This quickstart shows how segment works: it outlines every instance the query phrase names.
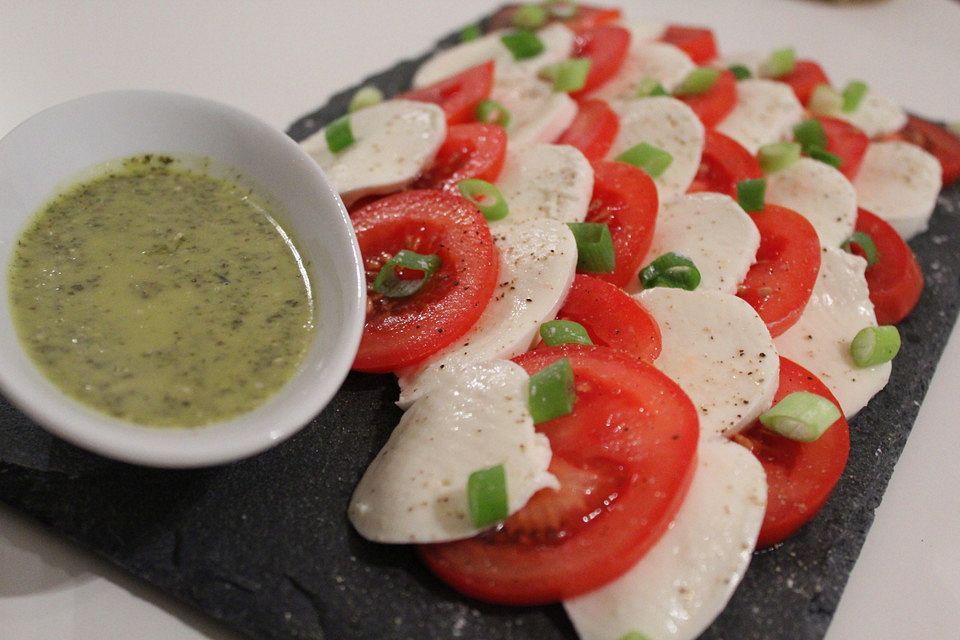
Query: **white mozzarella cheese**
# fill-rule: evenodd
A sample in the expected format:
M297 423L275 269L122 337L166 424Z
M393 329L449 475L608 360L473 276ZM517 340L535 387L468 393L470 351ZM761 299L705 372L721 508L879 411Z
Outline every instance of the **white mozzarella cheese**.
M779 381L779 361L774 343L764 323L749 304L735 296L714 291L688 291L671 288L658 287L641 292L636 297L657 322L661 331L662 350L654 365L671 378L685 391L697 408L700 416L701 438L735 434L752 423L760 414L771 406Z
M804 110L790 86L784 83L763 79L748 79L737 82L738 102L729 115L717 125L716 130L734 139L752 153L756 153L762 145L789 139L792 134L792 128L804 118Z
M767 487L763 467L751 453L737 444L720 439L700 442L697 467L687 495L669 529L650 551L631 569L617 580L588 594L563 602L581 640L618 640L636 631L650 640L694 640L725 607L748 567L763 519L767 500Z
M541 488L558 486L556 479L547 470L551 457L550 445L545 435L536 433L527 407L529 378L521 366L508 361L495 361L470 367L451 376L445 385L413 406L401 419L388 441L369 466L355 490L348 511L349 518L358 532L368 540L389 543L428 543L468 538L480 531L472 523L467 500L467 481L473 471L503 464L505 470L509 513L515 513Z
M594 179L592 166L579 149L565 145L538 144L529 146L509 149L507 158L497 181L497 185L509 207L510 213L506 218L491 224L496 226L537 219L547 218L563 222L581 222L585 219L592 195Z
M766 202L790 208L808 219L816 230L822 246L838 247L853 233L857 215L857 197L853 186L841 172L826 163L804 157L786 169L767 175Z
M873 138L900 130L907 122L907 115L900 107L883 96L868 90L857 109L849 113L841 111L831 115L843 119L861 129L868 137Z
M926 230L942 184L942 169L938 160L923 149L910 143L899 141L871 143L868 147L859 171L853 183L856 192L859 205L882 218L892 225L903 238L908 239Z
M321 167L347 205L364 196L392 192L400 189L413 180L432 162L446 135L446 121L443 109L433 104L403 100L392 100L354 112L350 117L350 124L355 143L338 153L330 152L323 129L301 142L303 148Z
M524 73L499 74L495 81L490 97L504 106L510 113L510 119L507 130L511 146L516 147L530 144L553 142L570 126L577 114L577 104L566 92L554 92L551 84Z
M705 138L704 126L691 108L681 101L671 97L663 96L618 102L612 104L620 119L620 127L607 159L614 159L624 151L644 142L670 153L673 161L662 174L654 179L661 203L669 202L685 193L699 169Z
M621 26L627 29L630 34L630 43L636 43L654 41L658 40L665 32L667 27L666 23L658 21L640 20L632 20L621 24Z
M849 352L850 343L861 329L877 324L864 274L867 261L836 248L825 248L822 253L821 268L810 299L797 323L774 340L780 354L804 367L820 378L836 397L845 415L850 418L866 405L870 399L886 385L891 371L891 363L865 368L855 366Z
M691 258L702 276L698 290L711 290L734 294L753 263L760 243L760 235L753 221L733 199L726 195L717 193L698 193L683 196L662 206L658 213L651 247L643 264L647 264L667 252L673 252ZM628 288L631 293L640 291L639 279L633 278Z
M647 78L652 78L660 82L668 92L675 87L697 66L684 51L670 44L640 39L632 41L627 57L617 75L590 95L605 100L632 99L636 97L640 83Z
M548 218L495 227L492 232L500 254L500 272L498 285L493 297L478 321L462 339L419 368L401 372L399 379L401 394L397 405L404 407L444 386L451 375L472 364L498 358L511 358L529 349L542 323L555 317L573 281L577 259L576 243L570 229L563 223Z

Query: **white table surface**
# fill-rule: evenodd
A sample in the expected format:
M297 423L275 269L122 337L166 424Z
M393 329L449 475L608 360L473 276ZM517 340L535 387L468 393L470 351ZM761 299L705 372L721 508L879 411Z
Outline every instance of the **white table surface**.
M157 2L0 0L0 136L42 108L91 92L124 88L155 88L197 94L236 105L282 129L301 114L323 104L333 92L431 46L434 40L500 4L499 0L311 0L279 2L187 0ZM960 331L955 330L836 614L827 640L922 638L932 640L960 638L960 468L960 430L956 425L955 398L960 371ZM949 120L960 120L960 87L954 67L960 59L960 3L950 0L889 0L838 6L812 0L700 0L687 2L623 0L629 15L712 25L725 52L795 45L800 53L820 60L837 84L859 77L916 113ZM49 639L78 640L231 638L232 633L5 508L0 508L0 638L6 640Z

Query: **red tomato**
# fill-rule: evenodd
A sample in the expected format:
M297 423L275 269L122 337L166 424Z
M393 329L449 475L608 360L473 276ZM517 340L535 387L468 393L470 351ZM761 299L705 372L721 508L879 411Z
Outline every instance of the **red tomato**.
M594 343L615 348L643 361L651 362L657 358L661 351L661 335L656 321L635 299L616 286L593 276L578 274L557 317L582 324Z
M828 77L820 66L814 61L802 59L796 61L794 71L777 79L790 85L799 101L804 105L808 103L813 92L818 84L830 84Z
M737 183L743 180L763 178L764 176L756 157L734 140L709 128L706 132L705 146L702 154L700 167L696 176L688 191L692 193L706 191L724 193L732 197L737 198Z
M594 175L594 185L591 203L586 218L587 222L606 223L611 231L616 260L615 271L609 274L594 274L600 278L621 287L625 286L637 273L652 241L659 201L655 184L645 172L631 165L619 162L598 161L593 163Z
M915 116L908 116L907 124L898 132L891 137L907 141L922 147L937 158L942 166L943 174L943 186L949 186L960 178L960 139L942 126Z
M689 106L708 129L716 125L732 111L737 101L736 79L732 72L724 69L720 74L713 86L706 92L699 95L683 96L679 98Z
M445 190L454 193L458 193L456 186L459 181L471 178L476 178L492 182L496 180L500 173L506 156L507 146L507 135L503 128L497 125L478 123L468 123L449 126L445 141L439 149L433 162L424 174L415 182L414 187Z
M433 103L439 105L445 112L448 124L456 124L474 120L476 106L490 95L493 86L494 64L492 60L466 70L459 74L423 88L413 90L396 97L398 98Z
M895 324L907 317L919 300L924 284L922 272L912 251L897 232L885 221L866 210L859 208L856 229L867 234L873 239L877 249L878 261L866 269L866 276L871 300L874 304L878 325Z
M849 452L849 427L843 415L817 440L808 444L791 440L764 428L759 421L733 439L749 449L761 463L766 473L768 488L768 502L758 541L758 547L768 547L785 540L819 511L842 474ZM780 383L773 402L778 402L792 392L806 391L830 399L839 409L839 403L827 387L813 374L790 360L780 357Z
M499 260L486 220L472 204L462 198L436 191L407 191L382 198L356 211L352 218L365 267L368 285L368 296L366 322L354 368L361 371L385 372L416 364L461 337L478 319L492 295L497 281ZM373 291L372 284L384 263L402 249L409 249L422 254L438 254L441 260L440 268L420 291L406 298L387 298Z
M570 145L579 149L590 162L603 159L612 145L619 130L619 118L606 102L601 100L583 100L579 105L577 115L571 125L559 138L555 143Z
M713 33L710 29L690 26L670 24L660 37L660 41L673 45L683 50L696 64L702 65L707 63L717 57L717 46Z
M561 21L570 29L579 33L600 26L614 22L621 19L622 14L619 9L599 7L576 2L576 12L570 18L560 18L548 12L551 21ZM492 30L509 28L513 27L513 16L520 4L511 4L504 7L492 16L488 22L488 29ZM545 8L550 11L548 3L541 3Z
M535 494L526 506L498 527L468 540L419 547L422 556L432 571L457 590L484 601L513 604L535 604L553 602L579 595L609 582L633 566L662 535L685 496L695 465L698 430L696 409L680 388L655 368L612 349L597 346L567 345L524 353L515 360L532 374L563 357L569 358L576 377L577 399L573 413L537 426L549 438L553 454L549 469L560 481L561 490L546 489Z
M859 169L869 143L869 139L865 133L855 126L845 121L829 117L816 117L822 125L827 138L827 151L836 155L841 159L840 171L850 180L854 179Z
M581 90L571 93L572 97L579 98L600 87L616 75L622 66L626 58L630 42L630 33L625 28L614 25L604 25L587 30L577 36L572 57L589 58L591 62L589 72L584 86Z
M761 235L761 242L756 256L757 262L751 267L739 289L737 295L752 305L766 324L772 336L780 335L798 320L811 295L820 268L821 254L820 242L815 230L808 220L792 210L767 203L763 211L750 214Z

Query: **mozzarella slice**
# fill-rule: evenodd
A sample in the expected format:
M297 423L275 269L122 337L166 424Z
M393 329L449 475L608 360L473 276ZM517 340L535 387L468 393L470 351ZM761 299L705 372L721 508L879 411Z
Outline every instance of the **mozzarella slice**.
M868 90L857 109L849 113L841 111L833 115L850 123L861 129L868 137L873 138L900 130L907 122L906 113L897 105L885 97Z
M640 39L632 39L629 52L621 68L616 76L592 93L591 97L607 100L628 99L636 98L640 83L647 78L652 78L660 82L668 92L680 83L696 66L687 54L680 49L670 44Z
M773 341L764 323L749 304L737 297L714 291L688 291L657 286L635 296L658 323L661 333L662 351L654 365L671 378L687 393L700 414L701 438L735 434L750 424L764 411L770 407L779 382L779 361Z
M401 372L399 379L401 394L397 405L405 407L422 397L448 385L447 381L452 374L472 364L498 358L511 358L529 349L537 334L540 324L555 317L573 281L577 259L576 243L570 230L564 223L548 219L539 219L511 225L496 226L492 234L500 253L499 283L493 297L474 327L457 343L443 352L419 369Z
M754 155L762 145L789 139L792 134L792 128L804 118L804 110L790 86L784 83L763 79L748 79L737 82L738 102L729 115L717 125L716 130L734 139Z
M929 219L936 205L938 195L942 185L942 168L937 159L923 149L910 143L899 141L870 143L859 171L853 183L856 192L859 205L882 218L892 225L903 238L909 239L927 229Z
M360 535L371 541L390 543L423 543L447 541L470 537L479 532L470 519L467 498L467 481L473 471L502 464L505 470L509 513L515 513L539 490L546 487L558 488L558 482L547 470L551 457L549 441L543 434L536 433L527 407L529 378L521 366L508 361L495 361L470 367L451 376L446 385L416 404L403 416L386 444L370 465L355 490L348 511L349 518Z
M724 440L700 442L698 464L687 495L669 529L651 550L631 569L616 581L585 595L563 602L581 640L619 640L634 631L651 640L694 640L725 607L748 567L765 512L767 493L765 473L759 461L743 447Z
M391 100L350 114L350 125L355 143L336 154L329 150L323 129L301 142L304 149L321 167L347 205L364 196L392 192L400 189L417 177L431 163L446 135L446 121L443 109L433 104L403 100Z
M656 41L665 33L667 26L664 22L641 20L632 20L620 25L630 32L630 42L633 44L643 42Z
M704 126L694 112L684 103L672 97L664 96L617 102L612 105L620 119L620 127L607 159L614 159L622 152L644 142L670 153L673 161L662 174L654 179L661 203L669 202L686 192L699 168L705 137Z
M867 261L836 248L824 248L820 271L810 299L797 323L774 340L780 354L804 367L820 378L836 397L845 415L850 418L866 405L870 399L886 385L891 371L891 363L865 368L856 367L849 353L850 343L861 329L877 324L864 273Z
M752 220L734 200L727 195L715 193L698 193L683 196L662 206L658 213L652 245L643 264L647 264L667 252L673 252L691 258L701 274L701 282L697 290L712 290L733 294L753 263L760 243L760 235ZM639 279L633 278L627 291L636 292L640 290Z
M766 202L786 207L799 213L809 220L817 232L822 246L838 247L853 233L857 215L857 199L855 190L849 181L840 171L822 162L804 157L786 169L767 175Z
M501 103L511 114L507 130L511 145L515 147L541 142L546 143L554 141L570 126L577 114L577 104L566 92L554 92L551 84L524 73L500 74L496 79L491 94L491 99Z
M510 211L509 216L491 226L497 226L537 219L547 218L563 222L581 222L585 219L593 191L594 175L591 164L578 149L565 145L538 144L510 150L497 183Z

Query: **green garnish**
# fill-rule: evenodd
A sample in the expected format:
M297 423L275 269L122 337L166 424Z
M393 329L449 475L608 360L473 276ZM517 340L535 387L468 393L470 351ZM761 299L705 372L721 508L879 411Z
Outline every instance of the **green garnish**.
M384 98L383 92L375 86L369 85L361 88L354 94L348 107L348 111L352 113L361 109L376 105L382 102Z
M827 84L820 84L812 91L808 107L811 112L824 115L835 115L841 112L843 104L843 98L841 94Z
M755 212L763 210L765 202L766 178L744 180L737 183L737 196L738 202L742 209L747 212Z
M765 145L761 147L758 152L758 161L764 173L769 174L784 170L794 164L801 157L801 145L797 143L780 142Z
M708 91L713 87L720 75L720 70L707 67L701 67L695 69L689 73L679 85L674 89L673 94L678 97L687 96L700 95Z
M645 77L637 84L636 97L641 98L645 97L668 96L669 94L660 82L654 78L650 77Z
M480 102L475 111L476 119L480 122L491 124L496 124L505 128L509 125L511 118L509 110L500 103L491 99L487 99Z
M673 159L670 153L647 143L641 143L622 152L616 157L617 161L628 163L641 169L652 178L657 178L669 167Z
M500 464L492 467L475 471L470 474L467 485L467 501L472 521L475 527L486 527L506 518L509 512L505 470L504 465Z
M796 59L795 49L791 48L784 48L773 51L770 55L761 65L760 70L762 75L769 78L780 78L790 73L794 70Z
M856 111L869 90L867 84L861 81L852 81L847 84L842 93L842 104L841 108L844 113L850 113Z
M333 153L338 153L343 150L354 144L355 140L351 129L350 116L346 115L335 120L328 125L325 130L325 137L329 150Z
M418 292L431 278L441 265L441 258L436 254L422 255L411 250L403 249L384 263L372 286L373 290L388 298L408 297ZM418 279L401 279L396 272L397 267L409 270L422 272L422 277Z
M542 6L534 4L526 4L517 8L512 17L512 22L515 27L522 29L534 30L544 25L547 20L547 12Z
M901 344L901 338L897 327L890 325L867 327L859 331L851 343L850 354L855 364L862 368L883 364L892 360L900 350Z
M474 24L464 28L460 34L460 42L467 42L479 39L482 35L482 27L478 24Z
M539 331L543 343L549 346L555 346L563 344L572 343L589 345L593 344L585 328L580 324L576 322L568 320L554 320L542 324Z
M535 425L572 413L576 398L574 383L574 374L568 358L562 358L530 377L528 406Z
M825 131L821 122L814 118L810 118L799 123L793 129L794 138L796 142L800 143L803 151L809 153L809 149L814 148L818 148L825 149L828 141Z
M581 273L612 273L615 269L615 254L612 239L608 225L604 223L567 223L576 241L578 253L577 271Z
M790 393L773 407L758 418L762 425L788 439L803 442L812 442L816 440L843 415L833 401L819 395L804 391Z
M573 58L544 67L538 74L542 79L552 81L554 92L574 92L584 88L592 62L590 58Z
M748 79L752 78L752 73L749 68L744 65L740 64L734 64L729 67L729 69L733 74L737 80L741 80Z
M545 46L538 36L534 32L523 30L506 34L501 37L501 42L509 49L515 60L519 61L531 58L537 56L545 50Z
M853 253L852 249L855 246L861 250L867 262L868 267L873 265L879 260L879 253L875 243L870 235L864 232L856 231L841 245L843 249L849 253Z
M458 189L463 196L477 207L488 221L500 220L506 217L509 212L508 206L500 191L494 184L478 179L466 179L457 183Z
M807 152L810 158L814 159L839 169L842 163L842 160L839 156L819 147L812 147Z
M686 257L672 251L662 255L641 270L639 277L642 286L646 289L657 287L679 288L689 291L695 290L701 282L701 275L693 261Z

